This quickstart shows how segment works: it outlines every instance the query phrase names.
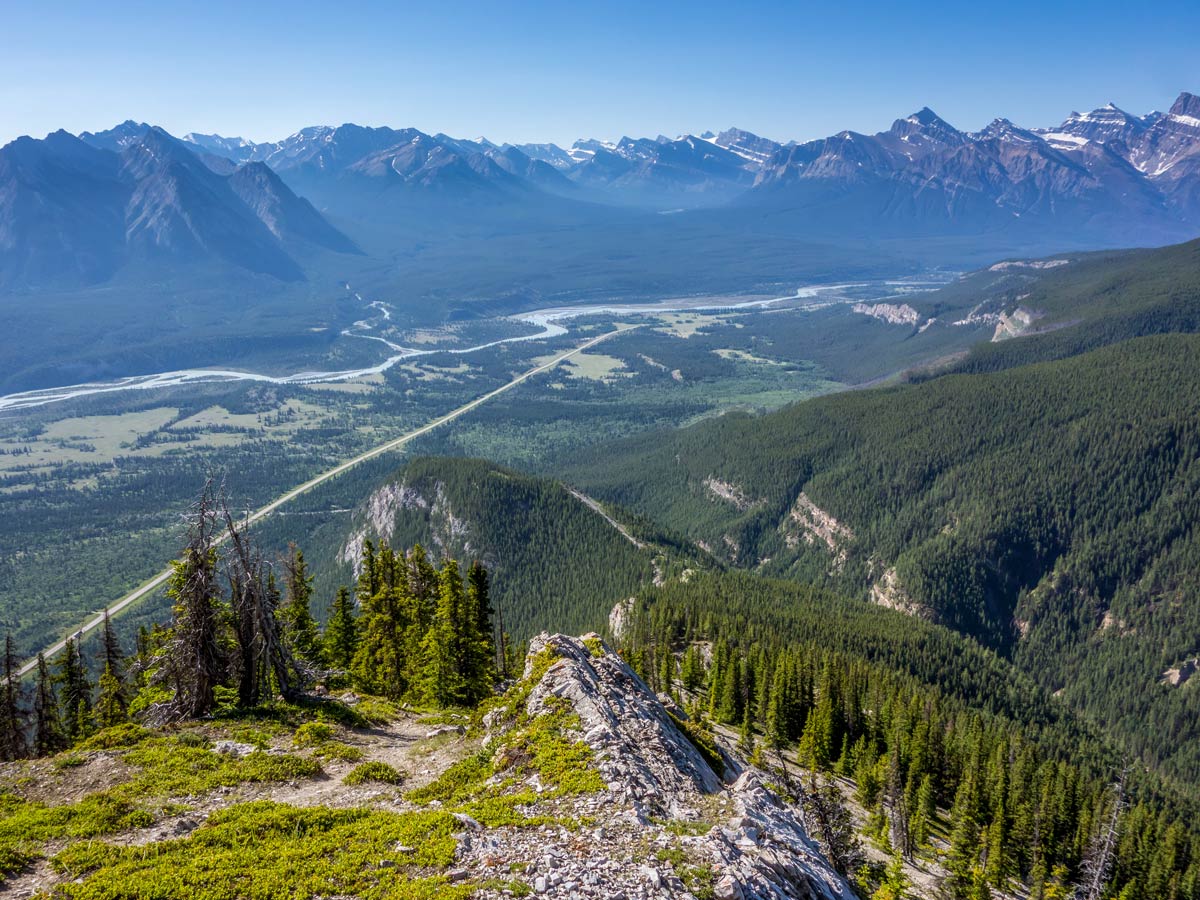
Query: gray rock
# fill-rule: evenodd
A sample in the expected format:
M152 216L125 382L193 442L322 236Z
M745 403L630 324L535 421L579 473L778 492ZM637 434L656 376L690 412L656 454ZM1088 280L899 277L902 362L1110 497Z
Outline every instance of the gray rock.
M214 743L214 752L219 754L232 756L235 758L242 758L255 752L257 748L251 745L229 740L221 740Z

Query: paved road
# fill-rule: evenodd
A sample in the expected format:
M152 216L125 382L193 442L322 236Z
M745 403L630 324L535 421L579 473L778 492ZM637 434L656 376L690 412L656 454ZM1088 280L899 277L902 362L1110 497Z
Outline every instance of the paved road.
M249 515L247 521L251 523L259 521L294 499L363 462L394 450L471 411L539 374L615 335L638 326L620 326L613 331L602 334L523 373L504 385L467 403L413 431L379 445L318 475L284 494ZM108 606L109 616L117 614L161 589L169 579L173 570L167 568ZM103 625L104 616L101 612L83 623L70 634L77 638ZM65 645L64 638L41 651L48 658L61 651ZM24 677L36 668L36 657L21 666L18 673Z

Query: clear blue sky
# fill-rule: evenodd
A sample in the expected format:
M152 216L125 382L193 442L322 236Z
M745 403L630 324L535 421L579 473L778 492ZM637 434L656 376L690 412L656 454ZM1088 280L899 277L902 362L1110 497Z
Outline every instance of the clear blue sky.
M821 2L704 3L561 0L554 2L273 2L28 2L0 0L0 144L20 134L102 129L127 118L159 124L174 133L204 131L272 141L310 124L386 124L512 142L693 132L736 125L780 140L819 137L846 128L869 132L886 128L892 120L928 104L959 128L976 129L998 115L1029 125L1055 124L1071 111L1113 102L1136 113L1166 107L1182 89L1200 93L1200 2L1030 2L944 4Z

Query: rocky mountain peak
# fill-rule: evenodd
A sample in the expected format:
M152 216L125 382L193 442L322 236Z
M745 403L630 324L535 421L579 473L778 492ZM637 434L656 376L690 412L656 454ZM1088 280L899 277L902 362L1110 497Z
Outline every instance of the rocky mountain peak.
M1200 123L1200 96L1186 92L1182 92L1169 110L1169 115L1175 117L1187 117L1195 119Z

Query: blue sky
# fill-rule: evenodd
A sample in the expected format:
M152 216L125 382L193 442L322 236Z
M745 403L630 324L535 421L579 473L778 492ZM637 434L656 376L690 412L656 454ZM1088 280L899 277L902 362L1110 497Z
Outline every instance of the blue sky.
M927 104L960 128L974 129L1001 115L1027 125L1055 124L1072 111L1113 102L1136 113L1166 107L1182 89L1200 93L1200 2L1165 0L1148 5L1109 2L915 4L896 2L750 3L606 2L350 2L73 2L0 0L0 144L20 134L103 129L127 117L159 124L176 134L199 130L271 141L309 124L385 124L511 142L684 133L736 125L780 140L816 138L846 128L870 132Z

